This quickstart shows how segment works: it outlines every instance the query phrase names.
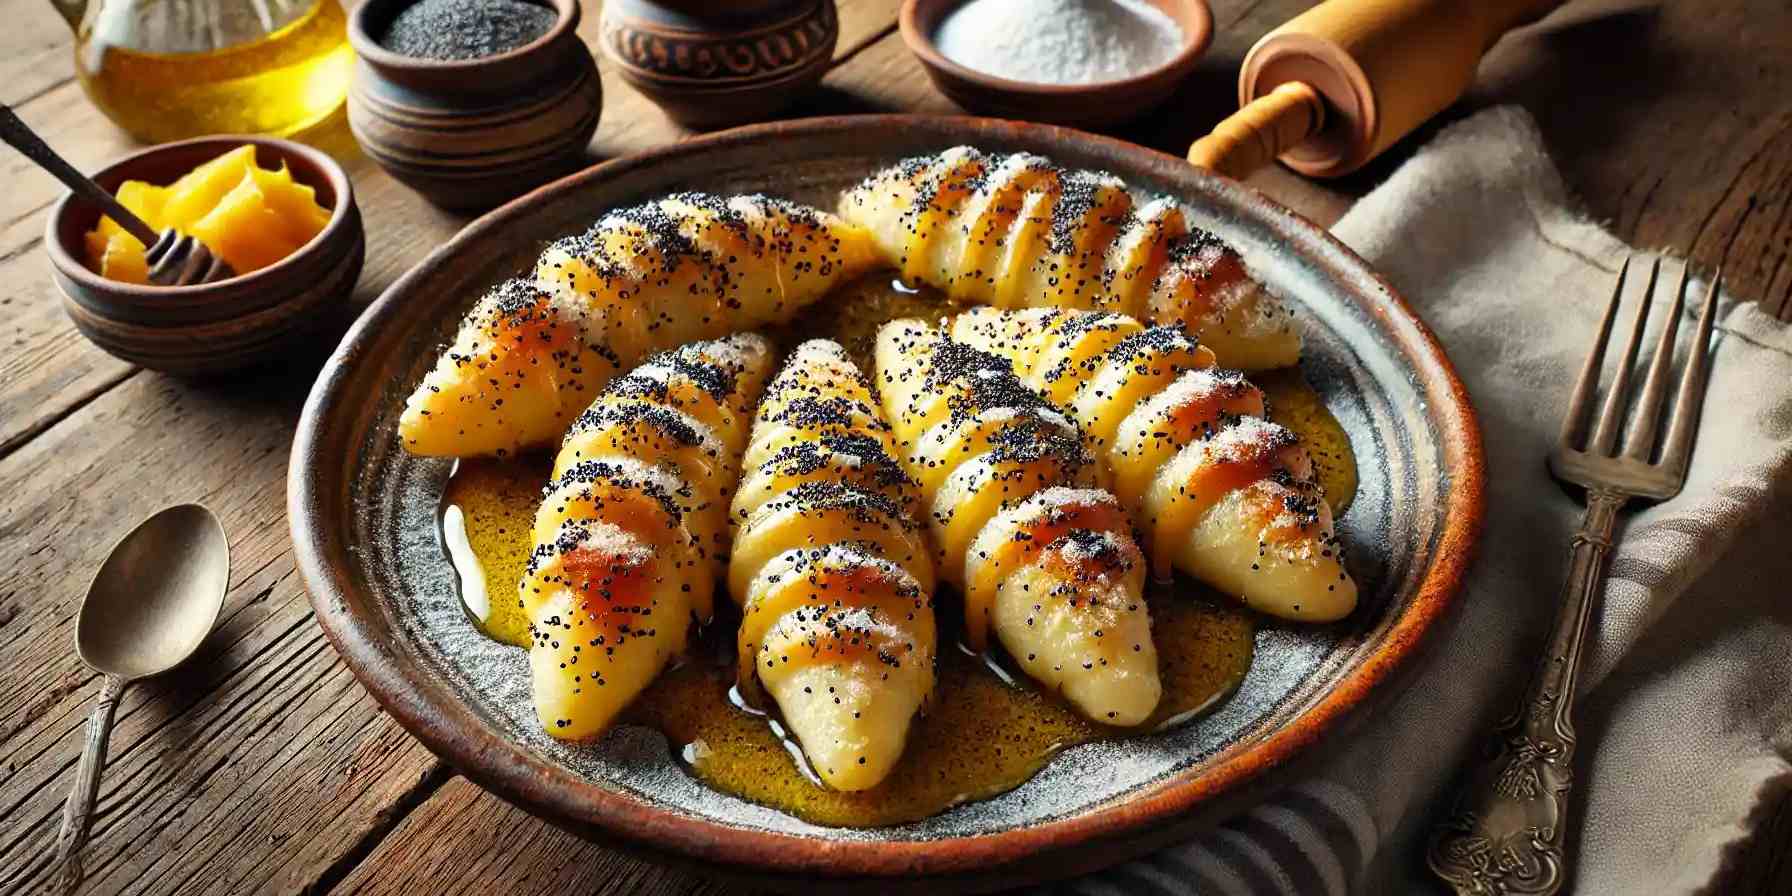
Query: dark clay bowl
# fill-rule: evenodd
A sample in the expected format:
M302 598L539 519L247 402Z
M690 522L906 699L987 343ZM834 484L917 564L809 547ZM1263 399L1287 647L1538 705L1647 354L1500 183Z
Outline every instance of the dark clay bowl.
M558 11L558 21L537 40L507 52L471 60L414 59L383 48L376 39L412 0L366 0L349 15L349 38L358 58L348 102L350 128L366 154L389 173L440 207L456 210L487 209L584 165L583 153L597 127L602 109L602 88L595 60L576 32L581 14L579 0L536 0Z
M127 179L166 185L196 167L246 143L255 145L257 163L263 167L289 166L295 180L315 189L318 202L332 211L330 221L319 234L293 254L268 267L216 283L174 287L139 285L105 279L85 265L84 235L101 219L100 209L65 193L48 218L45 240L54 278L63 293L65 311L83 336L116 357L147 368L182 375L207 375L235 370L271 360L331 321L337 305L354 287L364 261L365 233L347 173L327 154L295 142L258 136L215 136L161 145L129 155L91 176L103 188L114 191Z
M1185 41L1180 53L1161 66L1131 78L1086 85L1041 84L998 77L955 63L940 52L933 38L945 17L968 0L903 0L899 18L901 36L939 90L965 109L979 114L1087 128L1107 127L1136 119L1163 103L1193 70L1214 34L1212 14L1207 0L1148 0L1180 26Z
M673 144L601 165L537 191L475 222L396 281L362 316L324 367L304 408L289 463L288 497L295 554L320 624L362 683L403 726L477 783L582 836L795 889L927 892L1019 886L1119 862L1196 832L1242 809L1313 756L1348 740L1348 724L1391 691L1453 602L1479 532L1484 490L1481 444L1473 410L1440 345L1398 294L1361 259L1325 231L1246 187L1135 145L1050 126L963 117L851 116L759 125ZM1234 243L1258 277L1292 304L1306 343L1302 369L1344 428L1359 458L1360 488L1338 525L1363 595L1357 613L1324 627L1266 622L1257 634L1256 659L1237 693L1206 715L1152 735L1065 750L1018 789L916 822L872 830L822 827L707 789L679 766L680 747L654 731L624 724L590 747L563 746L544 735L531 703L525 652L484 639L468 624L439 535L440 500L453 460L408 455L395 430L405 400L474 301L493 284L530 268L545 241L585 229L601 211L681 190L767 193L831 209L842 190L892 161L957 145L1045 154L1061 164L1110 170L1141 191L1176 197L1196 222Z

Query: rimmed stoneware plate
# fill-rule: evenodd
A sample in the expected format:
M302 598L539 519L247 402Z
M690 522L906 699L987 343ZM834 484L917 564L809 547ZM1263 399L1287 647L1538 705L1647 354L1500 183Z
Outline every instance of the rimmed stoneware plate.
M1470 405L1440 346L1398 295L1359 258L1308 221L1233 182L1194 170L1180 159L1069 130L983 119L893 116L813 119L739 129L610 162L536 191L480 219L396 282L359 320L324 368L305 408L291 459L288 501L297 556L321 625L367 688L413 734L481 785L577 833L683 861L781 883L906 882L965 889L1040 881L1112 864L1196 831L1247 804L1292 763L1339 739L1346 720L1383 692L1443 614L1461 581L1481 520L1483 479L1479 434ZM486 646L459 614L452 569L440 549L435 510L450 462L407 457L393 435L403 401L473 300L490 285L529 267L545 240L587 228L603 210L677 190L762 191L832 208L840 190L890 161L959 144L1043 153L1063 164L1111 170L1140 189L1172 195L1240 249L1258 276L1297 306L1307 345L1304 368L1352 439L1363 482L1340 526L1365 594L1358 614L1334 627L1262 627L1256 661L1238 693L1214 713L1163 734L1067 750L1028 783L998 798L957 807L923 822L869 831L820 827L711 791L685 774L659 734L626 727L584 751L558 747L539 732L530 708L522 652Z

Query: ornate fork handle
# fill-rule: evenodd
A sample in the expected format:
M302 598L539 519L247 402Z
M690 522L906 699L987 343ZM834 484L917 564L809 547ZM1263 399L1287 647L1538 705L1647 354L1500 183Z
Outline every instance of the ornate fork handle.
M1426 858L1432 869L1460 894L1554 894L1561 888L1566 870L1562 841L1572 782L1572 761L1576 740L1571 717L1583 644L1594 596L1602 590L1616 515L1630 496L1616 490L1592 489L1587 493L1587 510L1571 544L1571 566L1546 656L1515 713L1502 722L1482 760L1472 768L1454 811L1439 829Z

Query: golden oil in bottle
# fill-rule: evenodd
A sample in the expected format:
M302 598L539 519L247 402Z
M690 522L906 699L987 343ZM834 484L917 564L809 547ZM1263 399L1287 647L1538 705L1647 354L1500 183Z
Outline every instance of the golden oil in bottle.
M338 0L201 0L179 4L169 0L94 0L82 19L76 49L76 72L90 99L114 122L141 141L163 142L216 133L290 134L324 119L342 104L347 92L354 58L346 36L346 17Z

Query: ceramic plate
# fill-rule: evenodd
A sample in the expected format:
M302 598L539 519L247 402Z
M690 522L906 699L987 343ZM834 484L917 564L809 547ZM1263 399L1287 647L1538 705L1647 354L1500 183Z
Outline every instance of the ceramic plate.
M1482 458L1474 414L1440 346L1397 294L1358 257L1311 223L1246 188L1137 146L1062 129L980 119L889 116L805 120L736 130L613 161L544 188L483 217L396 282L359 320L326 365L307 402L290 465L289 501L296 555L322 626L363 683L410 731L474 781L582 835L765 879L866 880L926 875L969 888L1064 876L1122 860L1202 828L1243 807L1296 761L1341 738L1345 720L1389 687L1456 593L1482 516ZM1361 491L1339 524L1363 592L1359 611L1342 624L1313 627L1262 625L1254 664L1237 694L1213 713L1169 732L1066 750L1029 783L994 799L962 805L922 822L871 830L824 828L712 791L685 774L658 733L624 727L593 749L562 748L540 733L529 704L522 652L490 646L460 617L452 569L440 549L435 509L451 462L407 456L393 435L403 401L473 300L491 284L528 268L546 240L588 227L603 210L683 189L769 193L832 208L841 189L892 161L962 143L988 150L1031 150L1066 165L1110 170L1137 187L1183 200L1200 224L1230 239L1265 283L1296 306L1306 341L1304 369L1350 436L1360 466Z

